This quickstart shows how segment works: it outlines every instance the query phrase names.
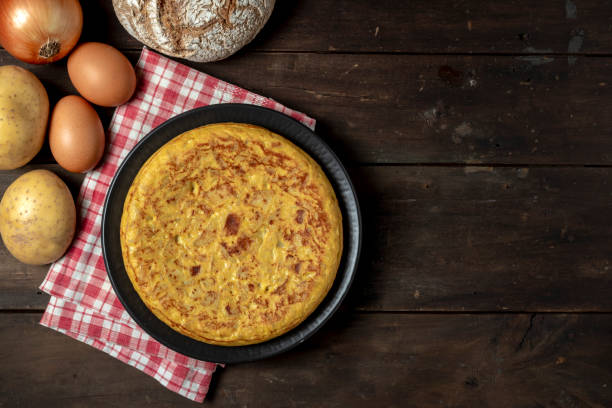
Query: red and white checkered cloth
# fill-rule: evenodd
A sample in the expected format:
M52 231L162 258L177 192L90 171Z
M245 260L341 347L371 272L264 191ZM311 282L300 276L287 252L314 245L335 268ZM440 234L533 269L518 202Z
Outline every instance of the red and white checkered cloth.
M206 395L215 364L201 361L176 353L151 338L134 322L118 300L107 277L101 249L101 221L105 196L111 181L118 167L127 154L143 136L168 119L187 110L202 106L221 103L245 103L263 106L279 111L300 121L313 129L316 121L304 114L291 110L272 100L250 92L161 56L144 48L136 67L138 86L132 100L116 109L107 134L109 145L102 163L85 177L80 190L77 204L79 219L77 234L66 255L52 265L40 288L52 296L40 324L88 344L150 375L167 388L195 401L202 402Z

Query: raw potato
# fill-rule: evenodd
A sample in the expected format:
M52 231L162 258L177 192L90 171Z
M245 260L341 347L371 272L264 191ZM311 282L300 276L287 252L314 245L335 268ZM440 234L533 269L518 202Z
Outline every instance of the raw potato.
M9 186L0 202L0 234L4 243L13 256L22 262L34 265L48 264L62 256L70 244L74 236L76 221L76 209L70 191L64 182L52 172L45 170L35 170L24 174L18 178Z
M23 166L33 158L40 150L43 144L49 112L49 101L45 88L34 74L18 66L9 65L0 67L0 170L14 169Z

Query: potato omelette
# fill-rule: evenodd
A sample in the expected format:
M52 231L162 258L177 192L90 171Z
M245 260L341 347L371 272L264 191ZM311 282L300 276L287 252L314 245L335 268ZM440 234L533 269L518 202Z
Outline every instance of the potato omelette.
M124 204L120 230L122 252L126 271L135 289L148 308L161 320L178 332L197 340L212 344L232 346L259 343L281 335L299 324L320 304L332 285L340 262L343 238L341 213L333 188L320 167L310 156L286 139L263 128L246 124L223 123L204 126L179 135L164 145L147 160L133 181Z

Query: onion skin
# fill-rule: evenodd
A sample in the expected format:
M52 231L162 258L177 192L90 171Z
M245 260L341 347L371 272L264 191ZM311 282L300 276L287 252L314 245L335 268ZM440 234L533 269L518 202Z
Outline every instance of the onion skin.
M78 0L0 0L0 44L12 55L19 60L33 64L47 64L63 58L76 44L81 34L83 23L82 9Z

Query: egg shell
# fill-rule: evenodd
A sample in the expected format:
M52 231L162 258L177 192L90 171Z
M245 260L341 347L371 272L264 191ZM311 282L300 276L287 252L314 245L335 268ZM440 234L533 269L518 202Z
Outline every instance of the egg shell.
M67 62L68 74L73 85L84 98L97 105L111 107L123 104L129 100L133 94L136 86L136 77L134 69L128 59L114 47L106 44L94 42L87 42L79 45L70 55Z
M74 95L70 95L60 99L53 110L49 127L49 143L51 151L56 161L64 168L73 172L84 172L94 168L103 155L105 144L105 138L103 126L98 115L91 105L82 97Z

